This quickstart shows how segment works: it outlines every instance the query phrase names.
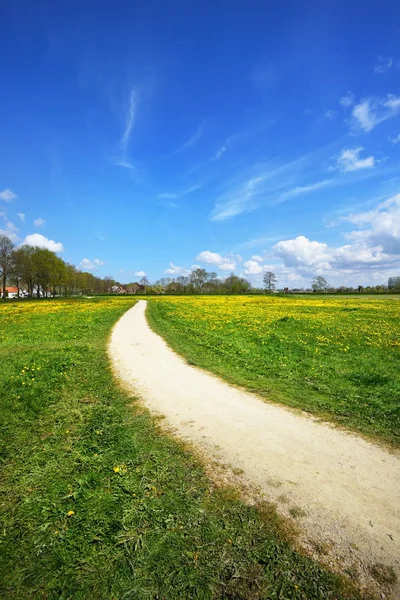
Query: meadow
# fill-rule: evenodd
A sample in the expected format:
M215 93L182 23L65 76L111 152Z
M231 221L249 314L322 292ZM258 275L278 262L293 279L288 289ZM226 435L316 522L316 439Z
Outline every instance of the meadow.
M135 301L129 298L0 302L0 597L20 600L33 598L60 599L207 599L218 598L252 600L267 598L297 600L358 598L357 593L347 584L302 553L294 550L291 532L270 506L246 506L231 489L214 487L207 478L202 467L189 450L161 432L158 424L136 400L119 388L111 371L106 349L111 326ZM187 302L165 300L151 305L159 317L171 318L174 329L190 325L190 336L208 330L212 312L204 319L208 298ZM226 307L247 306L248 299L226 303ZM224 311L220 312L220 334L224 329ZM214 341L203 333L202 344ZM228 343L228 330L222 340ZM197 315L204 315L196 325Z
M147 314L153 329L164 337L170 345L191 363L209 370L231 382L248 388L271 400L312 413L396 446L400 445L400 302L397 296L384 297L292 296L267 295L263 296L228 296L166 297L153 299L148 304Z

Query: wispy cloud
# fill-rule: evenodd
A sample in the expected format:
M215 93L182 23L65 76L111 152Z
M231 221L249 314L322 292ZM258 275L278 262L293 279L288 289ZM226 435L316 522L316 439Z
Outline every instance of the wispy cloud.
M246 177L228 185L226 190L216 198L216 202L210 218L215 221L226 220L242 213L254 210L268 201L272 203L285 200L281 195L291 189L291 184L295 184L303 170L309 168L309 163L315 161L315 153L310 153L292 161L279 165L269 163L254 166Z
M44 218L38 217L40 218L35 219L33 223L34 223L34 225L39 227L44 226L46 222Z
M220 159L222 155L226 152L228 148L232 143L235 139L237 139L238 135L234 135L230 135L223 143L218 149L215 154L212 158L211 160L215 161Z
M198 127L194 133L178 148L171 154L173 155L177 154L193 146L201 139L204 134L205 128L205 121L203 121Z
M2 200L8 202L13 200L17 198L17 196L10 188L6 188L0 192L0 200Z
M331 120L335 119L336 115L336 112L332 109L327 109L324 113L324 117L329 120Z
M389 166L385 169L374 169L379 161L373 156L362 157L363 147L349 148L342 150L339 156L335 158L335 165L327 170L337 174L325 178L328 160L333 148L337 149L337 141L302 156L297 159L278 165L274 161L269 163L257 164L247 170L242 177L237 177L226 184L222 192L216 197L215 204L210 217L214 221L224 221L246 212L252 211L264 206L273 206L298 197L321 191L330 187L351 185L360 180L379 175L388 174L397 168L397 165ZM320 173L320 178L316 182L314 177Z
M319 181L309 184L301 186L297 186L281 195L280 199L283 200L289 199L297 196L303 194L315 191L328 186L332 184L334 180L332 179L327 179Z
M129 161L125 159L120 159L118 158L114 160L114 164L121 167L126 168L130 170L135 170L135 166Z
M17 213L17 215L23 223L25 220L25 214L23 213Z
M383 74L386 72L391 69L394 64L393 58L390 56L379 56L374 71L375 74Z
M278 241L284 237L283 234L275 234L275 235L255 237L245 242L240 243L233 248L234 251L242 251L251 249L256 248L262 248L270 244L270 243Z
M137 97L135 89L131 89L129 100L128 111L127 109L125 128L122 136L120 142L121 150L126 151L128 146L132 130L134 125L136 113L137 103Z
M157 198L160 199L172 200L181 198L186 196L202 188L202 185L198 184L197 184L176 192L171 192L161 193L157 195Z
M238 188L217 197L216 204L212 213L211 220L217 221L220 220L225 220L245 212L253 210L257 207L259 198L265 191L265 182L269 177L266 175L261 175L249 179L241 184Z
M227 146L226 145L222 145L217 151L214 157L214 160L218 160L226 151L227 150Z
M128 105L126 110L125 119L125 126L119 144L118 156L113 159L113 163L117 166L131 170L135 170L135 167L128 157L128 149L133 129L135 124L138 100L137 99L137 94L134 88L131 88Z

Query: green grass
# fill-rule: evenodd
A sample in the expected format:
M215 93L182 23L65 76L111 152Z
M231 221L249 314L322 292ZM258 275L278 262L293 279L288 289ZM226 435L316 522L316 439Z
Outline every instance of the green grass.
M400 302L396 297L385 298L310 296L305 297L287 296L239 297L217 297L165 298L149 300L147 311L151 326L167 340L170 346L187 358L188 362L210 370L231 382L248 388L272 400L313 413L396 446L400 445Z
M259 509L244 505L232 491L211 486L200 465L186 449L158 430L157 425L143 408L118 387L112 375L106 353L106 341L113 323L132 303L131 299L87 300L5 304L0 307L0 597L18 599L197 599L338 599L359 597L343 581L291 547L289 534L272 509L266 506Z

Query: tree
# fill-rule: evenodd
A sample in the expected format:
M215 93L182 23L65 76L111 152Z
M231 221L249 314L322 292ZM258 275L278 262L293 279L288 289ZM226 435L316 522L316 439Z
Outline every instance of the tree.
M4 235L0 235L0 275L2 278L2 288L3 298L5 298L6 292L6 285L7 279L11 273L13 264L13 258L14 245L10 238Z
M207 280L208 276L208 274L206 270L202 268L198 268L191 272L190 277L189 276L190 282L194 287L195 291L200 292L202 288Z
M314 277L311 283L312 288L314 292L316 292L325 291L328 287L328 283L326 279L322 276L319 275Z
M150 283L147 277L148 276L144 276L140 279L139 283L145 288L150 286Z
M35 247L33 249L32 257L33 275L38 299L40 296L40 292L42 292L43 297L47 296L50 288L55 286L58 278L59 265L60 261L63 262L55 253L45 248Z
M264 289L270 293L274 290L276 286L277 280L275 273L271 271L266 271L263 277Z
M392 277L389 277L388 282L388 290L392 292L395 291L400 291L400 276L396 276Z
M225 280L223 283L223 289L226 293L237 294L244 293L250 290L251 285L244 277L239 277L232 272Z
M187 286L189 283L189 277L187 276L179 276L176 278L176 282L183 286Z

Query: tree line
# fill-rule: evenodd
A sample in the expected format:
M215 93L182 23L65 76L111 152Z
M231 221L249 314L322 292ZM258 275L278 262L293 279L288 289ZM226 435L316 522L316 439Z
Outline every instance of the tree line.
M66 262L49 249L24 245L17 247L8 236L0 235L0 272L2 295L6 296L7 282L16 286L19 294L22 288L27 290L29 296L43 297L56 295L99 294L109 293L115 287L120 287L128 292L132 284L121 284L110 276L101 278L85 271L81 271L74 266ZM253 287L248 280L232 273L223 280L214 272L208 272L202 268L196 268L187 275L178 276L174 278L164 277L151 284L145 276L139 281L141 293L156 294L234 294L275 292L278 280L274 272L268 271L263 274L263 287ZM283 292L295 292L362 293L400 292L400 277L390 277L387 284L377 286L331 287L323 276L314 276L308 289L296 289L283 288Z
M0 235L0 274L3 299L6 295L7 282L16 286L20 296L20 289L26 289L30 296L44 297L52 295L74 295L82 293L103 293L108 292L113 281L110 277L102 278L97 277L90 273L81 271L74 266L65 262L53 252L45 248L24 245L16 247L8 236Z

